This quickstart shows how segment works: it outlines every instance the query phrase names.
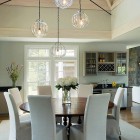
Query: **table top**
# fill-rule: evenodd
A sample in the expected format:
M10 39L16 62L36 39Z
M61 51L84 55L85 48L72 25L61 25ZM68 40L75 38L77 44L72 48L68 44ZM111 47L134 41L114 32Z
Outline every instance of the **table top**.
M87 99L88 98L76 97L75 98L71 98L71 104L62 104L62 99L58 98L52 98L52 103L55 115L58 116L82 116L84 115L85 107ZM29 105L29 103L27 102L25 103L24 103L20 105L20 109L27 112L30 112ZM114 104L113 102L109 102L109 104L108 108L113 108Z

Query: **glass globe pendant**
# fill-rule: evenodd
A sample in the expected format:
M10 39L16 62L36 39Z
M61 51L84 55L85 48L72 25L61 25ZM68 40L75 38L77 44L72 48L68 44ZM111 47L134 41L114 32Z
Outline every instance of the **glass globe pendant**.
M72 17L72 25L76 28L83 28L88 25L89 22L88 17L81 9L81 0L79 0L79 4L80 8L77 12L78 13L75 13Z
M53 57L64 57L66 54L66 50L64 46L59 42L59 6L58 8L58 41L53 45L51 49L51 53Z
M31 28L32 32L34 35L35 36L39 38L39 37L43 37L46 36L48 30L48 26L44 21L40 19L40 0L39 1L39 19L37 19L34 23Z
M88 25L89 22L88 17L84 12L79 10L78 12L77 10L77 14L76 12L72 17L72 25L76 28L83 28Z
M55 57L61 57L65 56L66 52L66 50L64 46L59 42L57 42L53 45L55 46L52 46L51 51L52 56Z
M48 26L47 25L43 20L37 19L32 26L32 32L34 35L34 36L38 37L42 37L46 36L48 30Z
M55 0L55 2L56 6L62 9L63 9L67 8L71 6L73 2L73 0Z

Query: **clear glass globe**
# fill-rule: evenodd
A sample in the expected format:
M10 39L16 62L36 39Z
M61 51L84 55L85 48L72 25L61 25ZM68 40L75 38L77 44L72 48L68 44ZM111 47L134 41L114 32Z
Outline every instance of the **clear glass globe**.
M55 2L56 6L62 9L63 9L67 8L71 6L73 2L73 0L55 0Z
M62 57L66 55L66 50L64 46L59 42L57 42L53 45L55 46L52 46L51 51L52 56L55 57Z
M88 25L89 22L88 17L82 10L81 13L79 9L77 12L78 13L75 13L72 17L72 25L76 28L83 28Z
M34 35L35 36L39 38L42 37L46 36L48 29L48 25L42 20L37 19L34 23L31 28L32 32Z

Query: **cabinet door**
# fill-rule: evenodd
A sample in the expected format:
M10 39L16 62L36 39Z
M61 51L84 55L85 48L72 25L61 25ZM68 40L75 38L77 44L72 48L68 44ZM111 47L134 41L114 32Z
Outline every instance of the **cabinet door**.
M84 77L86 75L93 75L97 74L97 65L96 61L97 59L96 58L97 56L95 52L85 52L84 55L83 59L84 57L84 69L83 67L84 73L83 72Z
M119 75L126 75L127 73L127 53L126 52L122 53L123 52L119 53L116 53L116 74Z

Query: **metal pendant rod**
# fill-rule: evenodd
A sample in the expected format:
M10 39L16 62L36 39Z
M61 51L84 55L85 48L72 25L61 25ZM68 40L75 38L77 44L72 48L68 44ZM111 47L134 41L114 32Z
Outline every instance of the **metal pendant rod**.
M100 6L92 0L89 0L96 5L96 6L100 8L104 11L110 15L112 14L110 13L106 10Z
M0 5L1 5L10 1L12 0L7 0L7 1L0 3Z
M58 8L58 45L59 43L59 6Z

